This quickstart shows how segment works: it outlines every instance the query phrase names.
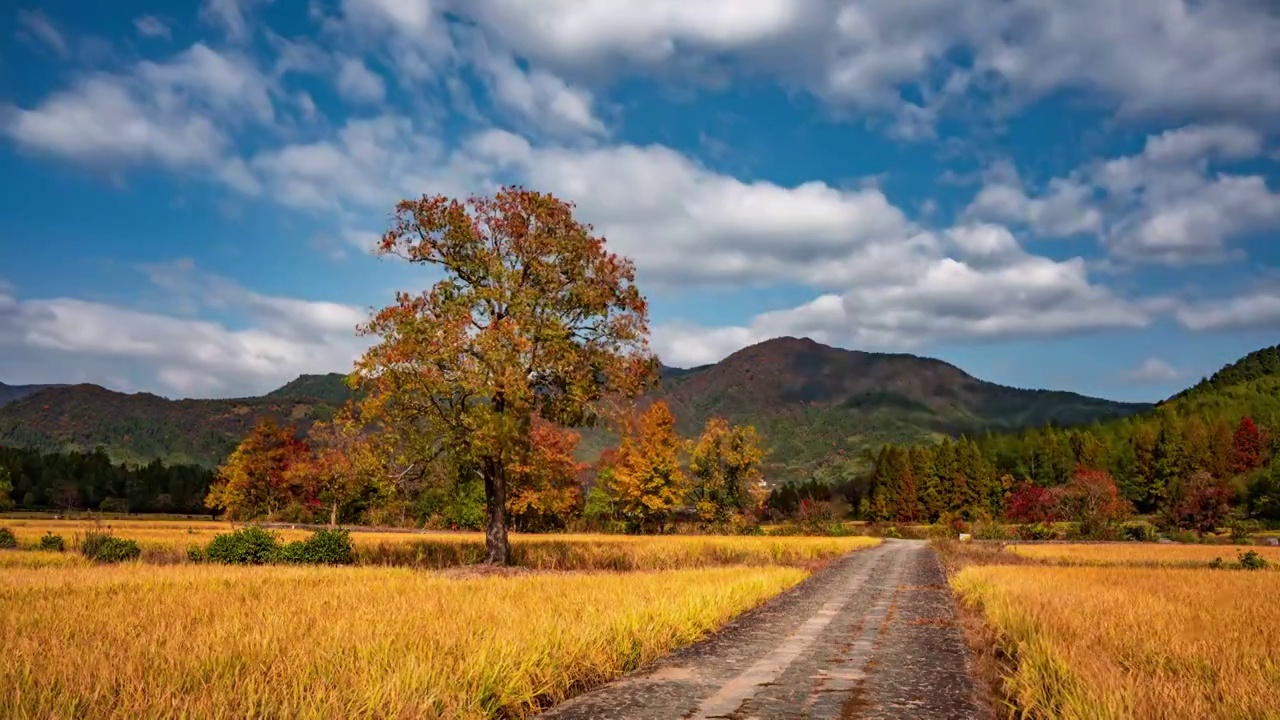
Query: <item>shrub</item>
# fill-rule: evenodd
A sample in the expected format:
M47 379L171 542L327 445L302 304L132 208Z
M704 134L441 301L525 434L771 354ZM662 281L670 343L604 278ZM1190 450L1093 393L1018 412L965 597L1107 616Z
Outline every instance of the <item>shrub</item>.
M1039 541L1050 540L1056 538L1056 531L1051 525L1041 522L1037 522L1032 524L1019 526L1017 533L1021 539L1028 540Z
M4 527L0 527L0 549L16 549L18 545L17 539L13 532L8 528Z
M1009 539L1010 534L1002 524L997 522L992 521L990 522L977 522L973 524L972 533L974 538L980 540L1005 540Z
M1189 544L1197 544L1202 542L1201 536L1196 532L1188 530L1176 530L1168 533L1169 539L1175 542Z
M1209 564L1209 568L1214 569L1222 569L1226 567L1224 562L1221 557L1215 557Z
M189 562L196 563L205 562L207 560L205 549L198 544L192 544L187 548L186 557Z
M127 498L104 498L99 505L99 511L105 513L116 513L127 514L129 511L129 502Z
M1229 526L1232 542L1236 544L1247 544L1250 540L1253 534L1259 530L1259 524L1256 520L1236 519L1230 521Z
M141 554L141 550L136 541L128 539L116 537L108 533L100 532L88 532L81 544L81 553L87 558L95 562L109 563L137 559Z
M1251 550L1243 554L1237 553L1239 566L1243 569L1248 570L1255 570L1264 569L1268 566L1268 562L1260 555L1255 551Z
M216 535L204 553L209 561L230 564L264 564L274 561L279 550L280 545L276 534L257 526L247 526L230 533Z
M1147 521L1132 521L1124 523L1121 527L1121 535L1123 539L1131 541L1144 542L1154 542L1157 537L1156 527Z
M65 551L65 544L63 536L47 532L39 541L37 549L47 551L55 551L60 552Z
M883 533L883 537L887 538L898 539L902 539L902 535L896 526L890 526L889 528L885 529Z
M308 539L289 543L279 548L277 559L285 563L335 565L352 564L355 558L353 545L348 530L325 529L317 531Z

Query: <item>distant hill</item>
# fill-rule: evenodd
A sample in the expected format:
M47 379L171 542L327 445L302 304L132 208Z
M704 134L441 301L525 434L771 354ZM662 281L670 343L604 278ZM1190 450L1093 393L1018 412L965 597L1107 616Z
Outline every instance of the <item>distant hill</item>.
M662 388L653 394L671 403L682 434L695 435L711 415L757 426L770 450L770 477L798 477L834 453L852 455L885 442L920 442L949 434L1028 427L1049 423L1068 425L1127 416L1148 409L1149 405L1108 401L1065 392L1017 389L982 381L945 362L906 354L884 354L836 349L807 339L777 338L741 350L717 363L688 369L662 367ZM105 447L118 460L146 460L158 455L169 461L218 464L261 414L305 425L328 417L351 395L340 373L323 375L305 375L262 397L227 400L170 400L147 394L128 395L89 385L49 388L0 409L0 443L53 449ZM586 432L582 450L588 459L614 441L603 433Z
M46 388L55 386L49 385L6 385L0 381L0 406L27 396Z
M782 337L747 347L717 363L667 378L662 393L671 404L683 433L696 433L708 417L718 415L756 425L770 444L774 475L788 477L801 475L835 452L852 455L887 442L905 443L929 441L947 435L993 430L1009 430L1045 424L1071 425L1127 416L1150 408L1150 404L1114 402L1067 392L1019 389L982 381L943 361L906 354L871 353L833 348L808 339Z
M332 418L334 407L316 399L259 397L236 399L194 399L172 400L148 393L125 394L88 384L49 387L0 407L0 444L52 450L91 449L101 444L116 462L145 462L159 456L168 463L190 463L211 466L221 463L260 416L271 416L307 428L314 420Z
M1255 351L1232 363L1228 364L1208 378L1202 380L1194 386L1180 392L1161 404L1167 404L1219 393L1228 388L1268 378L1280 377L1280 344Z
M346 376L340 373L329 373L327 374L304 374L283 386L266 394L265 398L290 399L316 399L339 407L352 397L352 392L345 382Z

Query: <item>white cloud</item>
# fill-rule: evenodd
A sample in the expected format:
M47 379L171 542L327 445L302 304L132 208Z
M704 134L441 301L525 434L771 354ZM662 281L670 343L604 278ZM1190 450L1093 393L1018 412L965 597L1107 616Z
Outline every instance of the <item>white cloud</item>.
M360 58L347 58L340 65L336 81L336 87L343 98L353 102L371 104L381 103L384 98L386 90L382 77L368 68Z
M265 392L301 374L346 370L368 343L355 335L354 326L368 318L360 309L340 304L261 295L226 280L201 273L188 261L146 268L156 285L177 294L176 299L195 299L199 307L238 312L248 318L248 326L235 330L222 323L69 298L19 299L0 288L0 375L8 382L107 381L122 390L147 390L168 395L240 396Z
M1061 237L1083 232L1096 233L1115 257L1129 261L1176 265L1219 261L1232 257L1230 241L1253 232L1280 227L1280 195L1269 188L1263 176L1234 175L1215 170L1215 164L1258 157L1264 146L1260 133L1238 125L1186 126L1149 137L1141 153L1087 165L1065 177L1052 179L1037 197L1028 196L1016 171L1006 163L994 165L988 173L985 184L965 212L965 217L1023 224L1042 237Z
M18 10L17 19L21 28L60 57L65 59L70 56L70 51L67 41L49 18L40 11Z
M53 94L32 110L16 110L5 120L4 131L22 146L37 151L92 164L138 162L155 162L170 166L186 166L209 163L220 155L228 140L210 119L144 96L118 76L98 75L83 79L70 89Z
M1280 287L1264 287L1235 297L1184 304L1175 311L1175 317L1181 326L1194 331L1271 328L1280 329Z
M134 21L134 25L137 32L144 37L162 37L168 40L171 36L171 31L167 23L155 16L151 15L146 15L138 17Z
M523 69L509 56L490 51L481 44L473 53L473 60L488 81L491 99L500 106L512 111L524 122L534 128L557 136L602 135L606 132L604 125L594 112L594 99L591 93L581 88L571 86L557 76L540 69Z
M1154 384L1171 382L1184 377L1186 373L1157 358L1149 358L1138 367L1126 373L1125 378L1132 382L1143 384Z
M252 20L246 16L253 12L253 5L271 0L203 0L199 14L200 19L204 22L221 29L229 41L237 43L247 41L252 33Z
M271 85L246 58L234 53L220 53L199 42L164 62L142 61L123 74L98 73L78 78L66 89L53 93L31 109L15 108L2 117L0 129L23 147L39 152L90 164L109 166L131 163L156 163L171 167L224 166L230 142L228 131L246 123L269 124L275 119Z

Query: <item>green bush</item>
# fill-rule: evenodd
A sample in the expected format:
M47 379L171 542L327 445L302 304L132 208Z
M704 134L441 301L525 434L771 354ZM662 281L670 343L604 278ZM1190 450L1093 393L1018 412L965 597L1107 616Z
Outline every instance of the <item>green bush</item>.
M130 508L128 498L104 498L99 505L99 511L105 513L118 513L127 514Z
M1209 568L1214 569L1222 569L1226 567L1224 562L1221 557L1215 557L1209 564Z
M1040 522L1029 525L1025 525L1019 526L1017 533L1021 539L1037 541L1051 540L1057 538L1057 533L1053 526Z
M972 527L972 533L974 538L978 540L993 540L997 541L1010 539L1010 534L1006 528L1001 524L997 522L975 522Z
M198 544L192 544L187 548L186 555L188 562L197 563L205 562L207 560L205 549Z
M65 551L65 544L63 536L47 532L39 541L37 549L47 551L55 551L60 552Z
M896 526L890 526L889 528L885 529L882 536L885 538L898 539L902 539L903 536Z
M1148 522L1144 521L1132 521L1121 524L1121 537L1126 540L1141 542L1154 542L1157 537L1157 532L1155 526Z
M1234 519L1229 522L1228 526L1230 531L1232 542L1236 544L1247 544L1250 540L1253 534L1257 532L1260 528L1260 523L1254 520L1242 519Z
M118 538L108 533L98 532L89 532L81 544L81 553L87 558L95 562L110 563L136 559L141 556L141 550L136 541L122 538Z
M348 531L344 530L325 529L317 531L308 539L288 543L281 547L277 556L278 561L287 563L337 565L352 564L355 558L354 547Z
M205 555L209 561L230 564L265 564L275 560L280 548L280 544L276 534L258 526L247 526L233 532L216 535L206 548Z
M1202 543L1202 539L1200 535L1193 531L1187 530L1173 530L1168 533L1169 539L1177 543L1192 544L1198 544Z
M1257 570L1264 569L1268 566L1268 562L1260 555L1255 551L1251 550L1243 554L1237 553L1239 566L1243 569L1248 570Z
M16 549L18 545L17 539L13 532L8 528L4 527L0 527L0 549Z

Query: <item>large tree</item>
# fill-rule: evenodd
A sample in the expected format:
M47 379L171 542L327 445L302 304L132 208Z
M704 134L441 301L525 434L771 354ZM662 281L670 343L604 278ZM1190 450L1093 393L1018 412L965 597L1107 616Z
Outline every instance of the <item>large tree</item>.
M441 277L429 290L417 294L399 293L394 304L376 313L360 332L380 338L356 364L355 383L368 391L362 416L397 437L398 459L407 471L441 458L456 474L482 478L485 492L487 561L494 564L508 563L507 499L516 466L527 456L534 414L559 425L576 425L597 419L607 399L636 397L656 374L656 361L647 346L647 306L634 281L634 264L605 250L605 241L573 217L572 206L549 195L518 188L504 188L493 197L471 197L462 201L439 196L401 201L377 252L431 268Z

